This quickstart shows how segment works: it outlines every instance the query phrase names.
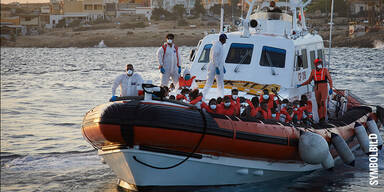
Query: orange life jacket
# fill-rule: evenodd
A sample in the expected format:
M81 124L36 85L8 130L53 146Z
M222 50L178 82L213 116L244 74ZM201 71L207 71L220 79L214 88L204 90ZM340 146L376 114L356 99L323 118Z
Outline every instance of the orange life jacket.
M180 66L179 63L179 59L178 48L175 44L174 48L175 46L177 61L177 66L179 67ZM163 44L162 47L164 51L163 58L163 63L164 61L164 57L167 49L167 45L169 44Z
M185 80L183 77L179 77L179 87L184 88L190 88L193 82L193 80L197 77L195 76L191 77L189 80Z
M321 83L325 82L326 84L327 80L326 75L326 70L323 68L319 70L315 70L314 79L315 83Z

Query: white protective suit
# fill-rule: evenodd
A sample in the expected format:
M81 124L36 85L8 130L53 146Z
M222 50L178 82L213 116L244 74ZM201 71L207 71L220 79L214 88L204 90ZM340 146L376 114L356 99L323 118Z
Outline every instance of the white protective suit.
M178 84L178 80L179 76L177 62L181 67L181 61L180 56L181 55L177 56L177 52L173 43L171 48L168 44L164 44L166 47L165 56L163 47L160 47L157 52L157 54L160 67L161 66L164 68L165 72L164 74L161 74L161 86L168 86L169 80L171 78L174 85L177 86Z
M204 88L202 92L205 98L207 94L212 85L215 78L216 78L218 95L219 97L223 97L224 95L224 53L223 44L219 41L215 41L217 42L214 42L210 52L210 61L208 65L208 71L207 80ZM221 74L217 75L216 72L216 67L218 67Z
M143 80L140 74L134 72L132 76L128 76L126 73L118 76L114 81L112 88L112 96L115 96L116 89L120 84L120 96L138 96L138 90L140 90L142 89L141 85L142 87Z

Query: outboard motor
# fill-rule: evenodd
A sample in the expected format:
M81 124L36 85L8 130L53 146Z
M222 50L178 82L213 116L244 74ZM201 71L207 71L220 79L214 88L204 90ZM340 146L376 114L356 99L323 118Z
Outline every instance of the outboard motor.
M310 164L319 164L321 163L324 168L329 169L333 167L334 165L334 161L331 154L330 153L328 144L325 139L321 136L315 133L310 132L306 131L308 132L301 132L301 135L299 139L299 154L302 160L307 163Z
M360 123L356 122L355 125L355 133L361 148L364 153L369 154L369 142L367 133L365 129Z
M334 145L337 152L343 161L344 163L349 165L354 166L355 162L355 157L354 155L345 141L342 137L337 134L333 133L331 133L331 143Z
M376 134L377 135L378 147L381 151L382 148L383 142L383 140L378 129L377 125L375 121L369 117L368 117L367 121L367 125L369 133L374 134Z

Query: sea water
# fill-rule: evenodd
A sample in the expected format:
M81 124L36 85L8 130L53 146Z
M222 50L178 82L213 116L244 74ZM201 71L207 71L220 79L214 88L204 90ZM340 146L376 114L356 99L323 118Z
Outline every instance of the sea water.
M117 191L121 190L116 186L116 177L109 167L102 163L95 150L83 138L81 132L81 122L86 112L97 105L108 101L111 96L111 86L114 79L117 75L124 73L126 64L133 64L136 72L141 74L144 79L151 79L155 84L159 84L159 74L156 52L158 48L138 48L1 48L1 191ZM235 186L204 189L192 189L188 191L206 191L210 192L225 191L383 191L384 185L384 178L383 151L380 152L379 167L379 186L369 186L369 178L368 157L358 150L355 167L349 167L338 163L334 171L321 170L295 178L287 178L260 183ZM332 62L330 66L335 88L351 90L355 94L372 105L379 104L384 105L384 49L333 48ZM188 58L191 47L180 47L183 66L191 66Z

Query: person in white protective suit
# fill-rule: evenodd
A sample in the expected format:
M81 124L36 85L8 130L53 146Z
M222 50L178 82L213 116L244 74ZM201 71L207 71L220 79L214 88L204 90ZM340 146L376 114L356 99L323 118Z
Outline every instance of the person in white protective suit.
M205 96L206 96L213 83L214 79L216 78L217 85L218 97L223 97L224 95L224 75L225 71L224 62L224 51L223 46L228 38L225 34L221 34L219 37L219 41L214 42L210 52L210 61L208 65L208 71L207 80L204 88L202 92L204 97Z
M161 74L161 86L168 86L169 80L171 78L174 85L178 85L178 79L180 75L181 71L181 62L178 50L178 47L174 44L173 39L174 41L174 36L173 34L169 34L166 36L167 42L165 43L158 49L157 54L159 63L159 67Z
M117 87L120 86L120 96L138 96L138 91L142 89L141 85L142 87L143 80L140 74L136 73L134 73L134 69L132 64L127 64L126 69L126 73L118 76L117 77L114 81L112 88L112 96L110 100L111 101L116 101L117 97L115 94Z

